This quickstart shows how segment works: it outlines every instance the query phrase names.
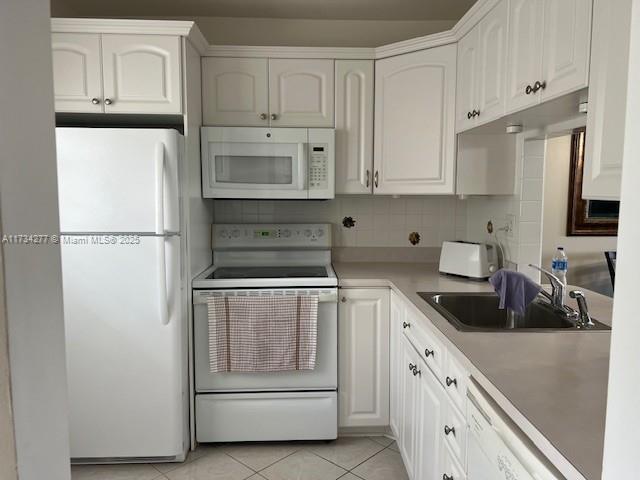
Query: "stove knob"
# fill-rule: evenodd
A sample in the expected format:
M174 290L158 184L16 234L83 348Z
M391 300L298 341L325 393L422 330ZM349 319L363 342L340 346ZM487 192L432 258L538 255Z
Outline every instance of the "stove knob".
M227 231L223 229L219 232L219 236L220 238L224 238L227 237Z
M281 232L281 233L283 237L287 238L291 237L291 231L287 229Z
M324 230L320 229L319 228L316 232L317 237L323 237L324 235Z
M236 229L232 231L231 234L233 238L238 238L240 235L240 231L237 229Z
M311 237L312 233L313 232L309 229L307 229L306 231L305 229L304 235L307 237Z

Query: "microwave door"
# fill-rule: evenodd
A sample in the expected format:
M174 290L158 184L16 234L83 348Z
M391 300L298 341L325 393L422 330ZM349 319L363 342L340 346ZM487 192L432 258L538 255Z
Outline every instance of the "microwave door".
M267 198L276 199L307 198L306 181L307 172L304 143L280 143L210 142L208 146L209 185L213 198Z

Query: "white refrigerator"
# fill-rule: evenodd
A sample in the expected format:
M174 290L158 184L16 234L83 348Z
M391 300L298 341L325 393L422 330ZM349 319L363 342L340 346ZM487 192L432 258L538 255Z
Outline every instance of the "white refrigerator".
M181 231L181 187L180 158L183 145L182 137L177 131L168 129L56 128L63 284L69 399L71 457L75 462L114 462L141 459L182 460L187 447L188 419L186 300L182 269L184 252Z

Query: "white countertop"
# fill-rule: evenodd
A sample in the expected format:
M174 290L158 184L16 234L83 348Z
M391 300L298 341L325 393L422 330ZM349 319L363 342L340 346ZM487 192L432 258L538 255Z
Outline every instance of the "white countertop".
M402 297L411 302L440 333L450 349L483 387L568 479L601 479L603 451L610 340L610 331L524 332L460 332L419 296L416 292L470 292L493 291L488 282L477 282L443 276L438 273L437 264L363 263L333 263L341 287L391 287ZM585 293L592 317L611 326L612 299L581 288Z

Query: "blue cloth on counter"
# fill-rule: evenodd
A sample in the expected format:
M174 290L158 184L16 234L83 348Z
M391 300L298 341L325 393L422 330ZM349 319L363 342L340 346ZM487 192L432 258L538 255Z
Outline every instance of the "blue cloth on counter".
M509 309L520 315L524 314L527 307L536 297L542 289L541 286L522 273L501 269L490 277L489 281L500 298L499 309Z

